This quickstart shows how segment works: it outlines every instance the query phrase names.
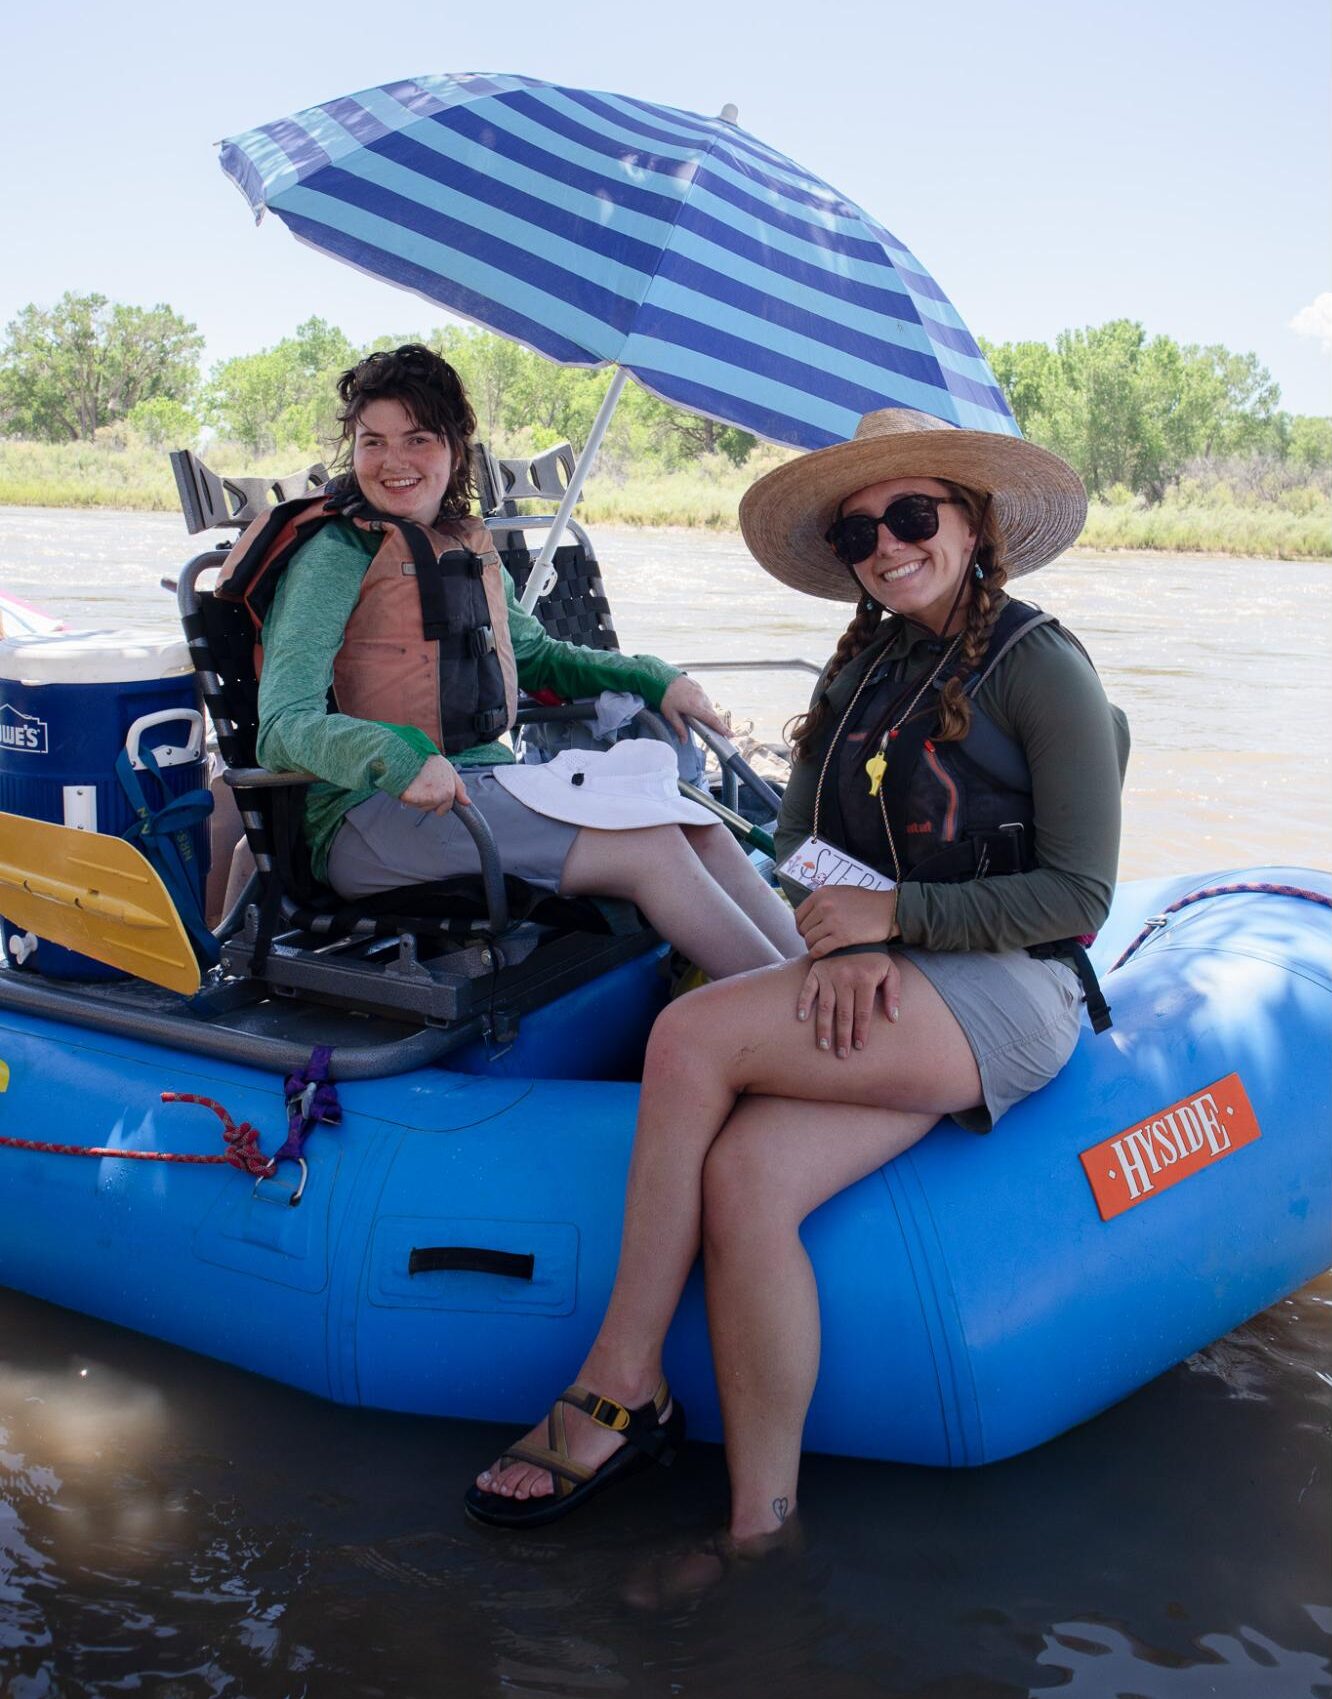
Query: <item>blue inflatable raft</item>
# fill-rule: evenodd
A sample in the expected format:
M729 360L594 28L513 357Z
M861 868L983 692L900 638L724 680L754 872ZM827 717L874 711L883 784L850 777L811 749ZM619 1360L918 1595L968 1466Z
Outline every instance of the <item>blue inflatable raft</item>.
M1095 953L1115 1015L1111 1033L1084 1037L1065 1072L982 1139L942 1122L917 1148L824 1206L806 1225L824 1308L823 1359L806 1438L813 1450L934 1464L976 1464L1012 1455L1085 1420L1317 1275L1327 1264L1331 1222L1329 912L1315 900L1332 888L1328 874L1265 869L1123 886ZM645 949L527 1014L508 1048L477 1039L387 1077L338 1079L342 1124L313 1131L299 1202L286 1175L256 1181L235 1169L0 1146L0 1282L342 1402L434 1415L530 1422L570 1378L599 1320L614 1273L643 1042L665 990L660 949ZM345 1039L348 1017L299 1000L251 1009L248 1022L139 984L80 986L0 969L0 1135L19 1141L128 1152L218 1153L219 1120L205 1105L161 1099L166 1092L213 1099L273 1151L287 1131L281 1071L264 1058L276 1035L298 1051ZM701 1291L693 1284L669 1340L667 1369L700 1438L720 1435ZM229 1022L243 1037L229 1049L212 1041ZM1138 938L1125 965L1105 971Z

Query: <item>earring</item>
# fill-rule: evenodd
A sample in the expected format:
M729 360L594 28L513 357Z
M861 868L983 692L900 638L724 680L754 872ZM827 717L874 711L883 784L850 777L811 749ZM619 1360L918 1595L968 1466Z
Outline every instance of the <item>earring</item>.
M983 581L985 576L984 570L979 562L974 565L973 574L977 581Z

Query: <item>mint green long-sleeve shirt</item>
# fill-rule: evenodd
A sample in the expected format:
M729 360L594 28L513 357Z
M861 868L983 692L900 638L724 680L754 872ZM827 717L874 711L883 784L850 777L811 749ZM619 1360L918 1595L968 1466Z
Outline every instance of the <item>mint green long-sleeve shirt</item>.
M334 521L298 551L282 577L263 628L264 662L259 691L257 757L266 768L315 774L306 799L304 825L316 878L325 877L329 845L345 813L380 790L399 797L425 764L421 746L387 726L327 711L334 663L380 537L364 535L347 521ZM656 708L678 672L657 658L590 649L549 637L535 616L521 611L509 573L503 574L519 686L531 691L549 688L568 698L587 698L608 689L634 692ZM449 758L459 768L510 763L515 756L505 743L479 744Z

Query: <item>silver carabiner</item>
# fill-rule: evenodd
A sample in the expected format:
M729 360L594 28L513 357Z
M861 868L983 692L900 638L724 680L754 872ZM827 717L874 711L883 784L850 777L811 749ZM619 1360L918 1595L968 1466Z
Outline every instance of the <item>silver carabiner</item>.
M304 1157L296 1159L300 1171L298 1183L292 1188L287 1188L277 1179L275 1174L261 1175L256 1179L251 1198L261 1198L260 1188L266 1181L276 1183L280 1189L288 1190L287 1204L293 1208L300 1203L308 1181L309 1173L308 1165ZM269 1198L263 1201L277 1201Z

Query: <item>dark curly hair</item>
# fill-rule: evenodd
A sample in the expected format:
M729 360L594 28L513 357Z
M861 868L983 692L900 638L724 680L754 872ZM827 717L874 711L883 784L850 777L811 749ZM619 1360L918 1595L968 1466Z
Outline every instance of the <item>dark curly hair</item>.
M423 344L408 344L391 351L374 352L340 375L336 388L343 405L337 417L342 429L342 442L337 461L338 472L354 487L356 483L351 461L356 426L366 406L383 399L399 401L419 429L435 434L450 447L452 463L448 485L440 509L440 517L456 518L467 514L475 494L469 449L476 430L476 418L455 368Z

